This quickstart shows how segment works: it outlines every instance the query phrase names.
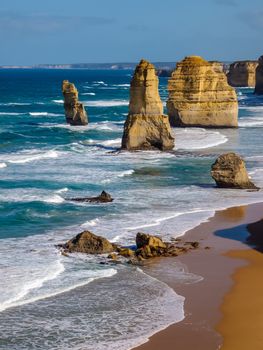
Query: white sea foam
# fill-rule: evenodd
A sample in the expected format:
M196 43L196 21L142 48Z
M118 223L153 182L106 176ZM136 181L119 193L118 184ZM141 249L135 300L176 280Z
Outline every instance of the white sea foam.
M63 104L64 102L64 100L52 100L52 102L59 104Z
M63 193L68 191L68 188L66 187L61 189L60 189L55 192L57 193Z
M228 141L228 138L220 132L212 131L200 128L177 128L173 130L176 140L176 149L183 149L190 150L199 149L203 149L217 146L224 143Z
M0 163L0 169L3 168L7 167L7 164L5 163Z
M262 117L253 116L249 117L243 117L239 119L239 126L242 127L259 127L263 126L263 114ZM263 113L263 110L262 111Z
M84 102L85 107L86 106L95 107L108 107L123 106L127 106L129 105L129 101L125 100L99 100L95 101L88 101Z
M22 164L26 163L43 159L52 158L58 158L60 154L58 151L52 150L48 150L50 151L42 152L35 152L37 151L29 152L25 152L15 155L8 155L9 159L7 159L8 162L14 164Z
M65 201L64 198L60 197L62 196L57 195L53 195L49 197L40 198L41 200L41 201L49 203L59 204L64 202ZM37 198L36 199L37 201Z
M117 139L108 140L100 142L103 146L111 146L120 147L121 145L121 138L117 138Z
M0 103L0 105L5 106L28 106L32 104L30 103L24 103L14 102L10 102L8 103Z
M95 96L96 94L92 92L88 92L90 93L83 93L80 95L86 95Z
M122 172L117 175L119 177L123 177L128 176L134 174L135 170L131 169L130 170L126 170Z
M12 116L25 115L25 113L21 113L9 112L0 112L0 115L8 115Z
M30 302L30 300L23 300L28 293L32 290L42 288L43 284L56 278L65 270L64 265L59 261L57 261L55 265L57 266L52 266L52 269L48 269L45 276L31 281L27 281L24 285L19 285L19 291L17 291L16 295L9 299L1 303L0 304L0 312L1 312L11 307L22 305L28 302Z
M95 81L94 80L93 85L101 85L106 86L109 84L107 84L103 81Z
M63 116L63 114L54 113L44 112L30 112L29 114L32 116Z

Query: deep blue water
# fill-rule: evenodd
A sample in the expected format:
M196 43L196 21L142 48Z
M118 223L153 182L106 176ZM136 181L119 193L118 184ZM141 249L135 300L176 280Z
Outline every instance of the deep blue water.
M62 242L84 229L103 235L114 241L132 245L137 230L161 234L165 237L178 236L211 216L214 210L230 206L261 201L263 192L252 192L216 189L210 175L210 167L218 154L229 151L239 152L245 158L248 169L255 183L262 186L263 162L262 128L263 124L263 97L253 96L253 89L239 89L239 130L212 130L195 128L174 129L176 144L175 151L171 153L152 152L116 153L120 145L124 121L128 111L130 71L48 70L0 70L0 265L3 284L0 289L0 328L5 334L0 349L83 349L94 349L94 341L98 350L107 349L106 336L111 328L115 346L110 349L125 349L128 343L133 345L155 331L183 317L183 299L166 286L134 269L102 266L95 261L78 256L70 260L60 255L53 246L57 243ZM79 98L86 105L90 123L84 127L71 127L65 123L61 87L63 78L74 82L79 91ZM69 202L66 198L97 195L103 190L110 192L115 202L108 204L82 204ZM144 304L158 301L160 305L159 315L145 314L145 320L155 316L148 328L135 322L143 299ZM116 308L109 308L106 314L101 315L98 309L101 301L105 299L105 282L109 291L108 298L118 297L124 302L116 316ZM41 317L34 314L34 310L40 313L46 310L57 334L48 330L41 336ZM81 324L78 337L85 340L81 344L69 335L75 322ZM167 78L160 78L160 95L165 103ZM80 297L77 309L65 311L67 299L73 301ZM91 299L95 289L98 304L87 305L87 300ZM134 294L141 284L145 284L144 295ZM134 303L127 308L128 297L134 297ZM133 276L133 286L128 284L128 276ZM90 330L91 340L82 336ZM26 317L27 321L23 329L19 326ZM108 321L102 327L101 317ZM82 312L86 304L88 316ZM101 324L100 332L93 326ZM55 315L61 314L60 321ZM90 283L95 278L97 282Z

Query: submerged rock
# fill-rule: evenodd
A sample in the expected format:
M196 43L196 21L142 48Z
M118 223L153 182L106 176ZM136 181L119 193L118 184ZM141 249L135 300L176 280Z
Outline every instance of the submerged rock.
M256 81L255 90L255 94L262 95L263 95L263 55L259 58L258 63L258 65L256 69Z
M174 139L172 136L169 121L167 116L163 115L163 105L158 92L158 77L156 76L155 67L150 63L142 59L140 63L136 68L131 82L130 93L129 113L124 126L124 131L122 141L122 149L133 150L149 150L153 149L166 150L171 150L174 146Z
M108 192L102 191L100 195L96 197L87 197L71 198L67 199L70 201L83 202L103 203L112 202L114 200Z
M94 234L89 231L83 231L76 236L72 239L67 242L63 247L65 249L69 252L77 252L89 254L99 254L112 253L117 248L112 244L105 238Z
M232 63L229 68L229 73L228 71L227 77L229 85L233 86L234 87L255 87L256 73L256 69L258 65L258 61L239 61Z
M88 117L83 104L78 101L78 91L75 86L75 85L71 83L67 80L64 80L62 86L62 90L64 98L64 107L67 124L68 123L71 125L87 125L88 123Z
M258 189L250 180L246 168L245 163L242 158L238 155L234 153L228 153L226 154L220 155L212 166L211 170L211 174L216 183L218 187L225 188L250 189Z
M168 83L168 87L169 97L167 103L168 114L171 126L224 127L238 127L238 104L235 89L228 85L226 75L217 68L216 70L211 63L198 56L190 56L178 63Z
M173 71L173 69L157 69L156 72L157 76L162 77L170 77Z

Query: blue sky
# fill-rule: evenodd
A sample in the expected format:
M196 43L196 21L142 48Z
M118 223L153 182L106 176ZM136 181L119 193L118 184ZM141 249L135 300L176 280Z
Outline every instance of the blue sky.
M143 57L152 61L174 61L182 59L186 55L200 55L207 59L214 60L257 59L263 52L263 0L257 0L146 0L0 0L0 64L17 64L21 65L43 63L125 62L136 62Z

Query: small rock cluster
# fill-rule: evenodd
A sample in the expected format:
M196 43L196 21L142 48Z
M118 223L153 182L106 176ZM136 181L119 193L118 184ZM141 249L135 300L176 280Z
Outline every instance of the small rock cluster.
M58 246L62 251L64 256L65 255L76 252L90 254L108 254L108 258L112 262L119 261L119 258L124 258L128 259L128 262L132 264L136 264L146 259L157 257L166 257L177 256L186 252L191 249L195 249L199 247L199 242L186 242L180 244L180 240L175 240L175 242L165 242L159 237L139 232L136 237L136 247L132 249L128 247L123 247L110 242L105 238L94 234L89 231L83 231L73 238L64 244Z

